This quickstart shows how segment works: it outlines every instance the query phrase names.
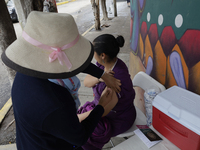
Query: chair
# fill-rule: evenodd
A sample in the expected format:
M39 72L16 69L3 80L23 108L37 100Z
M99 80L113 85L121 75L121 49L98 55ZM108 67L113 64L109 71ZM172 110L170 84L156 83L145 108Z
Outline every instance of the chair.
M157 81L144 72L140 71L134 77L132 81L134 87L141 87L145 92L145 90L153 88L161 92L167 89L161 84ZM142 111L137 107L135 105L136 111L136 119L134 123L130 129L123 133L116 136L117 137L121 137L127 139L127 137L134 135L134 130L138 129L137 128L136 125L146 125L146 117ZM112 140L110 140L112 146L114 147Z
M132 81L133 82L133 86L141 87L144 91L148 89L155 88L161 92L165 90L167 89L163 86L163 85L147 74L145 72L141 71L137 73L134 77Z

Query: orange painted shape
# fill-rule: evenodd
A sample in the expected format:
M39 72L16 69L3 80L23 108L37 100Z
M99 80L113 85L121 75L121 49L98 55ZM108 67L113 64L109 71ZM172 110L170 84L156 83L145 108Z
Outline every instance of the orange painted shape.
M188 90L189 90L200 95L200 62L199 62L191 68L189 72L189 86Z
M152 57L153 60L153 54L150 41L149 38L149 36L147 35L145 40L145 44L144 55L144 65L146 69L147 65L147 64L149 56Z
M143 62L144 56L144 44L142 39L141 34L139 34L139 38L138 51L138 55Z
M178 52L179 55L181 59L183 71L185 81L186 85L187 90L188 89L189 77L189 71L184 58L180 49L180 47L176 44L172 50L172 53L174 51Z
M154 64L153 68L154 72L153 75L154 73L154 78L159 82L164 85L165 85L166 79L166 69L167 63L166 61L167 59L163 51L163 49L159 40L158 40L155 46L154 53L154 58L153 60Z

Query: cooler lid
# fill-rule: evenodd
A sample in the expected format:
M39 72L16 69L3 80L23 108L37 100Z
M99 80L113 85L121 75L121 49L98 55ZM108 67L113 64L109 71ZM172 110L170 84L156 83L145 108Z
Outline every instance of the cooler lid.
M174 86L158 94L154 99L152 105L170 117L186 127L199 135L200 135L200 96L194 93L182 88L177 86Z

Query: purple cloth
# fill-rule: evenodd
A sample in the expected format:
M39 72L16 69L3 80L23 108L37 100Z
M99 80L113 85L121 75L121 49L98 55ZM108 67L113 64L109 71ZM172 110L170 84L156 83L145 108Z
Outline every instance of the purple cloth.
M98 149L102 149L102 148L110 139L112 137L122 133L126 131L131 127L135 120L136 116L136 111L134 106L133 103L135 96L135 92L133 88L132 82L129 74L128 69L124 62L121 60L119 58L113 70L115 73L114 77L121 80L121 88L120 97L118 97L119 101L118 102L111 112L106 116L101 119L98 124L90 138L89 138L87 142L83 147L83 149L88 150L93 150L95 146ZM79 109L79 113L82 113L90 110L95 107L98 103L101 95L106 86L104 82L100 82L100 83L93 87L94 99L92 102L88 102ZM101 65L97 63L97 66L102 69L104 69L105 68Z
M83 106L79 108L78 113L79 114L80 114L84 113L93 109L96 105L92 102L87 101Z

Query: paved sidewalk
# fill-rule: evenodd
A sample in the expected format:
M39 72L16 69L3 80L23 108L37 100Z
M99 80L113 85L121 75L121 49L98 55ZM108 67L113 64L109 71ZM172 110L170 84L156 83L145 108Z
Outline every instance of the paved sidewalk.
M130 18L131 20L130 13L130 7L127 7L127 5L126 1L120 1L118 2L117 3L117 10L118 16L108 21L101 21L101 25L110 26L108 27L102 27L102 29L101 31L97 31L93 28L92 28L84 33L84 36L91 41L99 35L107 33L109 34L113 34L114 36L121 35L125 38L125 42L124 47L122 47L118 56L121 59L125 62L128 67L129 67L130 44ZM86 74L80 73L78 76L81 81L81 86L79 91L79 95L81 102L82 106L86 101L92 101L93 99L93 95L92 90L93 89L84 87L83 83L84 77L85 79ZM14 144L10 144L8 145L4 145L0 146L0 150L16 150L16 145ZM120 143L125 140L123 138L113 137L112 140L115 146L116 145ZM113 147L112 146L109 141L103 148L103 150L109 150ZM95 60L93 60L93 63L95 63Z
M74 0L64 0L60 2L58 2L56 3L57 7L59 5L61 5L71 2L76 1Z

